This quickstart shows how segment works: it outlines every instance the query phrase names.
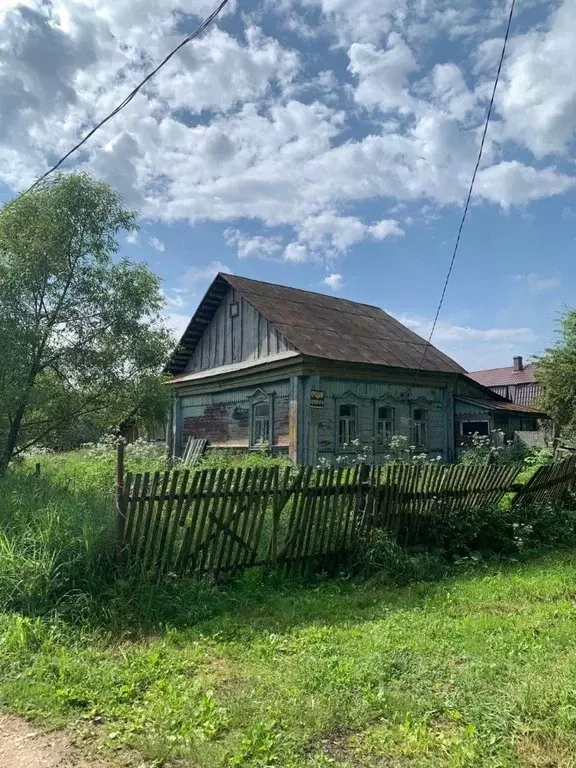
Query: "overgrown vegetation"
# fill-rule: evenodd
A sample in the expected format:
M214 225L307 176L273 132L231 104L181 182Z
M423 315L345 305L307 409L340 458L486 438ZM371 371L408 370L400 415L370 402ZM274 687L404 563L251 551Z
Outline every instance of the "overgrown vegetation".
M406 552L384 533L373 534L357 548L349 572L334 578L288 579L254 570L227 584L169 578L160 585L125 574L117 580L110 561L114 526L114 447L92 446L73 454L36 454L0 481L0 706L53 725L65 725L86 739L90 749L103 749L124 764L123 749L135 750L149 766L346 768L414 765L425 767L546 765L569 766L576 746L571 701L576 653L572 642L574 617L573 585L576 574L572 552L551 554L551 547L574 547L576 522L572 504L521 511L502 504L465 517L447 514L437 528L432 550ZM127 446L127 469L164 467L163 447ZM42 464L40 477L33 474L36 459ZM207 463L225 459L209 454Z
M561 316L558 323L558 336L556 344L548 348L536 358L537 372L537 378L542 387L542 395L538 404L551 416L557 428L566 439L572 440L576 438L576 311L570 307Z
M161 313L164 302L158 277L144 264L115 259L120 231L135 229L135 213L125 208L119 196L110 187L86 174L54 175L29 194L15 198L0 207L0 421L0 475L5 472L10 462L33 445L43 444L61 448L74 447L129 418L145 420L165 419L170 397L160 374L173 341L162 322Z

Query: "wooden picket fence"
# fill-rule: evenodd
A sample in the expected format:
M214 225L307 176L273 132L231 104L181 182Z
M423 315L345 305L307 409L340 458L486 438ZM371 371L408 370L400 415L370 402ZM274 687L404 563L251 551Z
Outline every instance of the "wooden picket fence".
M342 561L354 546L355 539L375 527L388 529L404 546L426 541L430 524L446 514L462 514L485 505L499 503L505 494L513 494L512 503L526 505L558 500L576 480L576 455L538 469L525 486L516 483L520 469L500 466L428 465L404 465L321 469L285 467L183 470L135 474L118 472L118 548L121 561L129 560L160 575L168 572L180 574L229 572L255 566L279 567L291 572L311 567L330 567Z

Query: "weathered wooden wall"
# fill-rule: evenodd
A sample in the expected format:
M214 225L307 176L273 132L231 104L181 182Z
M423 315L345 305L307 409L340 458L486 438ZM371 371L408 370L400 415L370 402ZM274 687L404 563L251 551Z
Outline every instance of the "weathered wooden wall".
M189 395L181 398L182 430L182 445L186 444L188 437L207 438L211 447L236 448L248 448L250 444L250 417L251 399L256 393L261 391L272 395L272 428L273 446L280 448L289 448L289 407L290 397L289 380L274 383L269 386L257 387L248 387L219 391L209 394Z
M224 297L214 317L204 332L194 352L186 369L187 374L255 359L264 358L294 349L247 301L231 288ZM238 314L233 317L230 310L232 304L238 304Z
M410 425L414 408L425 408L428 413L428 454L432 456L441 455L444 459L449 458L452 443L450 435L453 403L448 388L436 387L412 386L408 395L407 384L341 379L320 378L319 386L325 393L325 405L318 418L318 457L332 461L338 456L355 450L343 449L338 443L338 405L345 403L356 404L358 411L358 438L361 444L374 445L374 458L376 462L389 452L386 447L374 444L378 406L391 406L395 412L395 433L410 437Z

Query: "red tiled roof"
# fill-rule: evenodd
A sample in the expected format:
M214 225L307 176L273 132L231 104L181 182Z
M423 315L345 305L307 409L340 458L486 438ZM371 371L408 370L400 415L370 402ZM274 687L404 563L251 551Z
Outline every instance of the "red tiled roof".
M494 387L518 384L526 384L536 382L535 374L536 372L534 364L526 364L521 371L515 371L512 366L471 372L467 375L480 384L487 387Z

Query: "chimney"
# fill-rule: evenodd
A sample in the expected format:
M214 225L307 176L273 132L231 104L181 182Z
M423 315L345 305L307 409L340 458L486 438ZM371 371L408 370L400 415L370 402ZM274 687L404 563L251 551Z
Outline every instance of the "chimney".
M523 360L522 356L517 356L513 357L513 368L514 372L519 372L523 370Z

